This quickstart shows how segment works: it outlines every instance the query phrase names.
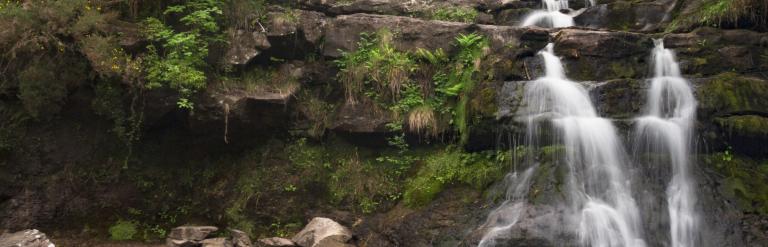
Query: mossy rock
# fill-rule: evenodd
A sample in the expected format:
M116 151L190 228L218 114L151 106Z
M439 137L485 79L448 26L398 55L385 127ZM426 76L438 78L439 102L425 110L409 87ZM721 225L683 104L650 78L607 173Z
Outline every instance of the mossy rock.
M699 88L699 99L701 103L701 108L705 114L711 114L715 116L738 115L742 115L746 113L758 113L759 115L768 114L768 82L764 80L742 76L731 72L727 72L716 76Z
M744 136L761 137L768 137L768 118L752 115L746 115L742 116L733 116L718 118L715 119L715 122L726 131L732 134Z

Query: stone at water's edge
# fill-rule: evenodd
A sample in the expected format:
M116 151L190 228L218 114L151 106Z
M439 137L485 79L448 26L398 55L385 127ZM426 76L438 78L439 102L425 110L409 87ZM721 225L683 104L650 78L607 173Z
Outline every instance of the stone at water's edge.
M339 247L354 246L346 243L352 239L352 233L349 229L330 219L326 218L316 217L311 220L301 231L292 238L292 241L303 247Z
M298 246L294 242L288 239L276 237L273 237L269 238L259 239L256 244L256 246L273 247L291 247Z
M55 247L55 245L47 238L46 234L34 229L25 230L13 233L5 233L0 236L0 247Z
M234 246L237 247L251 247L252 243L250 238L247 233L244 232L239 230L234 229L230 229L230 233L232 237L232 241Z
M232 243L227 241L226 238L212 238L210 239L206 239L202 241L201 242L201 247L233 247Z
M213 226L180 226L172 229L166 241L166 245L170 247L198 246L200 246L209 234L218 230L218 228Z

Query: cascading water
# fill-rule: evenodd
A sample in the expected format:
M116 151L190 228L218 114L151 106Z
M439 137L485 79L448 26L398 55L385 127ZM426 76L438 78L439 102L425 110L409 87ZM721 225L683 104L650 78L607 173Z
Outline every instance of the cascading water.
M542 0L543 10L538 10L533 12L525 18L521 26L535 26L555 28L560 27L567 27L575 25L572 17L559 11L561 10L570 8L567 0Z
M694 207L696 200L692 179L689 171L690 161L690 150L693 126L697 104L688 81L681 77L680 70L672 51L665 48L662 40L655 40L655 47L653 51L653 68L655 76L652 80L648 95L647 110L647 115L637 119L636 138L642 143L641 148L651 156L665 156L672 168L672 177L666 189L671 243L672 247L686 247L697 246L697 218ZM657 157L648 161L659 163L663 161Z
M571 225L566 228L579 237L583 246L626 246L645 246L645 242L642 238L638 209L630 192L628 181L623 172L627 159L614 127L610 121L599 117L585 89L581 85L566 79L560 59L553 53L553 44L549 44L540 54L544 59L546 75L526 85L524 100L526 107L525 111L528 129L526 144L536 149L539 137L537 129L540 124L550 123L556 131L556 141L561 141L565 149L563 160L567 165L568 171L565 191L567 202L557 206L565 209L558 216ZM507 190L513 190L513 196L490 214L485 226L490 229L483 238L480 246L491 246L495 243L494 239L516 224L526 200L517 194L530 185L528 181L534 165L517 180L509 186Z

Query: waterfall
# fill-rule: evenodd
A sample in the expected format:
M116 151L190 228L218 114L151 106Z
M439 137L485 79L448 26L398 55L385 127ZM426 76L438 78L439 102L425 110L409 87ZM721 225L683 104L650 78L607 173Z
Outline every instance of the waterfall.
M694 207L696 200L693 184L689 169L691 162L689 158L693 125L697 104L688 81L681 77L681 73L673 52L665 48L662 40L655 40L655 47L653 51L653 66L654 76L651 80L651 86L648 93L647 115L636 119L636 138L645 145L642 146L649 155L665 155L671 167L672 177L666 189L670 229L671 247L686 247L697 246L697 218ZM651 162L664 162L659 159L650 159Z
M530 26L537 26L554 28L561 27L568 27L574 25L573 17L560 12L560 10L569 9L568 2L567 0L542 0L543 10L538 10L534 11L525 18L522 25L523 27Z
M634 198L630 194L629 182L623 173L628 159L614 127L610 121L599 117L584 87L567 79L560 59L554 53L552 43L538 54L543 57L545 68L545 76L526 84L524 98L527 129L526 143L536 150L539 137L537 126L549 122L556 132L555 141L561 141L565 148L563 159L568 169L565 183L567 187L564 192L568 201L559 206L566 208L560 217L572 225L566 227L579 237L583 246L618 246L645 246L645 241L641 239L640 218ZM518 222L525 200L512 197L513 201L508 200L489 215L489 222L503 222L490 229L483 238L480 246L491 246L500 231L508 230ZM518 191L521 185L530 186L525 173L521 179L507 189ZM505 220L491 220L502 218Z

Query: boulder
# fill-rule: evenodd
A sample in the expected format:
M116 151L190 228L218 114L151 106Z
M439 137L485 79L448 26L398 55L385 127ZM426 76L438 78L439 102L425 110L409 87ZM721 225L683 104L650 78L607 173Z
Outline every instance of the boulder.
M252 242L248 234L242 231L234 229L230 229L230 233L232 238L232 242L234 246L235 247L249 247L253 246Z
M34 229L30 229L12 233L5 233L0 236L0 246L5 247L55 247L55 245L48 239L46 235L38 230Z
M206 239L200 242L201 246L202 247L233 247L233 244L225 238L209 238L211 239Z
M257 56L263 51L272 47L267 38L267 36L264 32L258 31L235 30L230 35L230 45L225 55L225 60L228 64L237 65L243 65L248 63L252 59Z
M257 246L270 247L290 247L299 246L296 243L291 240L283 238L275 237L270 237L272 238L267 238L259 239L257 242Z
M218 228L213 226L180 226L172 229L168 236L166 240L166 245L170 247L175 247L200 246L202 243L210 233L218 230Z
M326 218L316 217L311 220L305 227L305 228L295 235L291 240L300 246L305 247L332 247L353 246L348 244L347 244L352 238L352 233L349 229L330 219Z

